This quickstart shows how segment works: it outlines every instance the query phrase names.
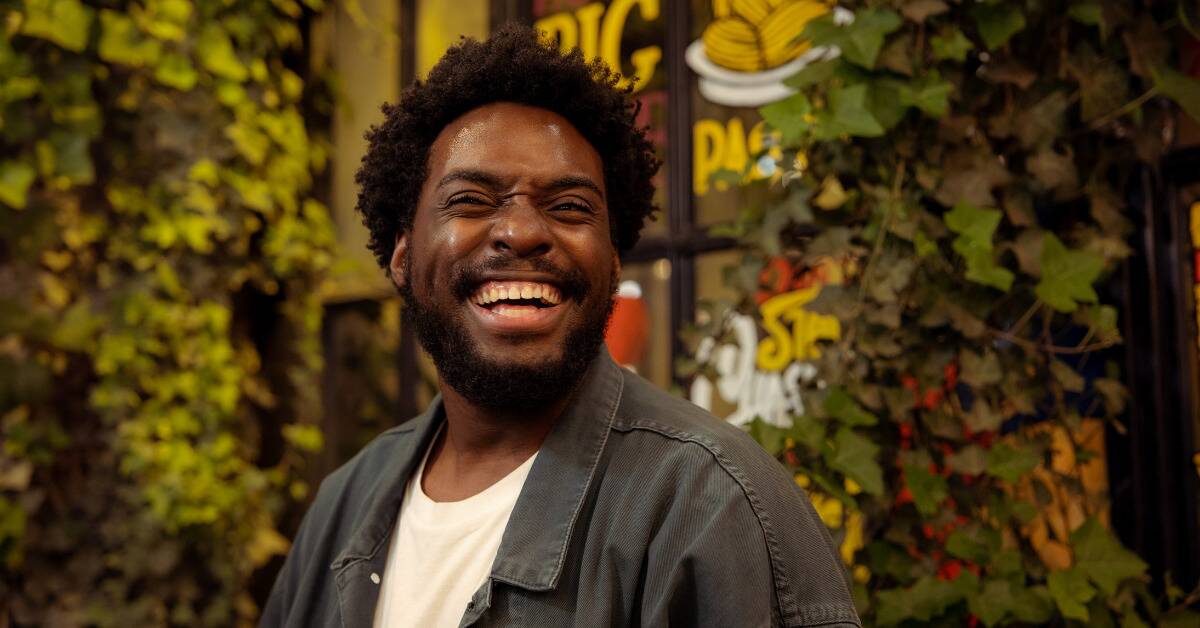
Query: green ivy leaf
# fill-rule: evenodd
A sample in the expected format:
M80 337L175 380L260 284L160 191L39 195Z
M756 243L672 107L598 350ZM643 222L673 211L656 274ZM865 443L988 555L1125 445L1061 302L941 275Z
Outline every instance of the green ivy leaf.
M843 62L839 58L808 64L798 72L784 80L785 86L795 89L802 89L812 85L826 82L836 73Z
M935 60L953 60L959 62L965 61L967 54L974 49L974 45L962 32L959 28L948 24L940 33L931 37L930 44Z
M99 57L106 61L139 67L156 63L161 51L161 44L156 40L142 36L133 19L119 12L102 9L100 15L101 32L98 48Z
M1019 6L1008 3L997 3L995 4L977 4L972 7L971 14L975 21L980 34L990 51L1003 45L1014 35L1025 27L1026 23L1024 14Z
M1127 549L1096 518L1089 518L1083 525L1070 534L1070 538L1075 560L1074 571L1086 576L1099 587L1101 591L1110 596L1114 595L1121 582L1127 579L1144 577L1148 565L1131 551Z
M1155 87L1159 92L1171 99L1179 106L1195 121L1200 122L1200 81L1164 66L1158 66L1151 69Z
M183 91L189 91L194 87L198 79L198 75L191 63L186 57L173 53L164 54L157 65L154 77L161 84Z
M991 563L994 556L1000 548L1001 543L1000 532L977 524L970 525L955 531L946 539L946 551L954 556L983 565L987 565Z
M1042 457L1039 453L1028 446L1015 447L1005 443L1000 443L990 450L988 456L987 473L1010 483L1014 483L1037 467Z
M774 102L759 109L759 113L768 124L781 132L784 143L791 144L799 142L803 135L811 126L806 118L811 115L812 107L807 97L801 93L796 93L782 100Z
M949 96L953 90L953 84L943 80L935 69L909 85L900 93L901 101L904 105L914 106L930 117L939 118L945 116L949 106Z
M1078 306L1078 302L1096 303L1098 299L1092 285L1098 278L1103 268L1103 258L1097 254L1080 250L1069 250L1054 233L1047 232L1044 238L1041 259L1042 276L1035 289L1036 296L1059 311L1072 313Z
M835 387L830 390L823 404L824 412L848 426L866 426L875 425L878 421L876 417L865 410L841 387Z
M20 161L11 160L0 163L0 202L5 204L15 209L22 209L26 206L28 189L36 178L36 172L33 167Z
M981 354L968 350L964 350L960 353L961 375L962 381L974 388L981 388L1000 382L1003 375L999 359L992 351L985 349ZM991 410L985 406L985 409Z
M961 200L944 217L945 224L952 231L960 235L952 242L952 248L961 255L967 263L966 279L996 288L1005 292L1009 291L1015 276L1012 272L996 264L994 260L993 247L993 235L1000 222L1002 214L999 210L980 208Z
M968 601L968 607L985 625L990 626L998 624L1006 615L1014 609L1015 602L1009 581L997 579L990 579L985 583L981 592L977 595L971 596Z
M936 513L939 505L948 496L948 486L945 478L931 473L927 468L917 465L908 465L904 467L906 483L913 497L914 504L922 515L930 516Z
M24 4L24 19L20 26L22 34L49 40L68 50L81 53L87 46L90 28L95 11L76 0L27 0Z
M788 431L777 426L767 423L757 417L747 425L748 433L772 456L777 456L785 449L785 441L788 436Z
M883 481L882 470L876 459L879 447L870 440L860 435L848 427L842 427L837 432L834 438L832 451L827 454L827 464L832 468L843 473L858 483L863 490L869 494L879 496L883 491Z
M866 9L856 13L854 21L843 25L836 24L831 13L809 22L801 36L811 41L814 46L834 46L841 50L841 56L852 63L865 68L872 69L887 35L900 27L902 21L899 15L892 11L884 9Z
M1086 577L1074 569L1063 571L1056 571L1049 574L1047 580L1049 592L1060 612L1067 618L1087 622L1089 615L1086 604L1095 595L1096 591L1088 582Z
M986 471L987 459L985 451L979 445L971 444L946 457L946 462L954 472L966 475L977 475ZM977 399L976 406L980 403Z
M820 139L834 139L843 134L864 137L878 137L883 135L884 129L866 107L867 84L858 84L853 86L832 90L829 95L829 109L821 112Z
M941 580L925 575L911 587L906 589L881 590L878 594L879 610L875 619L879 625L893 625L908 619L914 619L920 622L927 622L963 598L963 592L955 583Z
M226 32L217 24L213 23L205 27L196 40L196 55L202 66L216 75L238 82L245 81L248 77L248 70L238 57Z
M303 424L291 424L285 425L282 429L282 434L287 441L296 447L304 451L313 452L319 452L323 447L323 435L319 427L315 425Z
M1019 620L1030 624L1041 625L1049 622L1054 613L1055 603L1047 587L1041 585L1015 591L1012 611L1015 617Z
M1064 390L1071 392L1080 392L1084 389L1085 382L1084 378L1073 368L1060 360L1052 359L1049 366L1049 370L1056 381L1062 386Z

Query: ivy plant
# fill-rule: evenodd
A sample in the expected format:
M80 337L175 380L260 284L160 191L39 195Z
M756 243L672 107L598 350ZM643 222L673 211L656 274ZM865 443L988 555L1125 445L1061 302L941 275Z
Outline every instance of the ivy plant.
M790 428L754 421L750 432L806 486L849 560L857 602L868 625L1196 625L1200 617L1187 609L1200 595L1186 596L1167 579L1165 599L1149 594L1147 565L1107 527L1105 492L1086 471L1100 461L1103 428L1117 429L1127 401L1118 367L1105 351L1121 342L1118 310L1104 294L1107 279L1131 253L1131 192L1141 171L1155 168L1181 115L1200 120L1200 83L1173 70L1175 41L1196 31L1195 5L1091 0L1056 1L878 0L842 3L854 20L827 15L809 23L803 37L840 51L785 80L796 93L760 110L777 137L779 203L747 211L720 232L740 239L742 264L728 270L728 281L742 292L745 312L813 269L834 264L844 280L824 287L806 310L837 317L841 338L824 343ZM692 340L729 334L725 317L715 314L685 336ZM681 373L714 367L684 360Z
M302 14L321 9L321 0L224 1L158 0L83 2L76 0L0 1L0 383L0 625L223 626L251 624L258 614L247 586L253 571L288 548L275 522L283 504L308 490L299 478L305 452L320 448L315 380L320 364L320 286L333 260L333 233L326 209L312 197L314 177L323 167L327 146L311 134L304 113L329 100L324 82L307 83L288 63L300 57ZM278 332L267 338L261 326L275 311L282 320ZM263 364L268 341L276 363Z

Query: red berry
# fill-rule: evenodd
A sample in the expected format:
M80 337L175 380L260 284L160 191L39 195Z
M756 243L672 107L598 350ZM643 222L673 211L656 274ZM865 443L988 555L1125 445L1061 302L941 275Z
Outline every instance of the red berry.
M895 500L895 505L899 506L913 502L913 497L908 487L904 487L898 493Z
M961 563L957 560L952 559L943 563L940 572L944 574L946 580L955 580L961 575L962 569Z
M911 437L912 433L912 425L906 422L899 425L899 431L902 438L906 439Z
M955 520L956 526L962 526L966 525L969 521L968 517L962 515L958 515Z
M922 404L927 409L934 409L944 400L944 394L941 389L931 388L926 391L924 397Z
M939 549L935 549L930 552L930 557L936 562L940 562L944 556L943 552Z
M973 575L978 576L980 572L980 569L978 565L972 562L968 562L966 565L966 569L972 573Z
M918 382L912 375L906 374L901 376L900 382L904 388L914 392L918 390Z
M800 462L797 455L794 451L789 449L785 453L785 459L788 465L793 466L799 466Z
M974 438L975 434L972 429L968 426L964 425L962 430L964 439L970 440Z
M973 614L969 615L967 624L968 628L977 628L979 621L978 617Z
M924 524L922 527L922 533L926 539L932 539L934 535L934 531L933 527L929 524Z

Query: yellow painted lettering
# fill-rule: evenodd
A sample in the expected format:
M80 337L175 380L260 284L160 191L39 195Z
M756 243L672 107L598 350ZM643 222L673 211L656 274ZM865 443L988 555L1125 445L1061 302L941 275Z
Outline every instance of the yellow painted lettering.
M709 192L709 177L719 169L724 159L725 143L724 126L714 119L700 119L695 122L693 128L693 193L701 197Z
M820 357L821 353L817 343L821 340L837 340L840 336L840 323L836 317L806 311L802 306L816 297L820 290L820 285L777 295L764 302L760 307L761 322L769 336L759 342L756 355L756 361L759 368L766 371L781 371L794 361L812 360Z
M660 0L614 0L608 8L601 27L600 58L620 74L621 70L620 46L624 28L629 14L635 5L640 9L641 17L648 22L658 18L660 10ZM651 46L634 51L632 58L636 74L633 80L633 91L637 92L644 87L652 76L663 52L658 46ZM623 87L630 83L630 79L623 77L618 84Z
M549 39L557 39L560 51L566 53L575 48L579 42L579 32L576 20L571 14L563 12L550 15L537 20L534 25L536 30L540 31Z
M734 116L727 121L726 136L727 140L723 168L739 173L744 172L748 159L745 130L741 118Z
M605 5L600 2L593 2L578 9L575 13L578 22L580 34L579 48L586 59L594 59L599 55L600 49L599 43L601 28L601 19L605 14ZM619 71L620 67L619 62L613 68Z

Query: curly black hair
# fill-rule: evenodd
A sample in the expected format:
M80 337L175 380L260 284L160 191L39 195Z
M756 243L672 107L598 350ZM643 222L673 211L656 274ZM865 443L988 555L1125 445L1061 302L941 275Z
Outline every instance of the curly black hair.
M448 50L423 82L417 81L403 91L397 104L384 104L385 121L370 128L366 134L369 145L355 178L360 188L356 207L370 233L369 247L386 270L393 252L395 237L411 227L420 190L428 174L428 157L431 145L445 126L469 111L493 102L510 102L547 109L567 119L596 150L603 162L613 244L620 253L634 246L646 219L654 212L652 178L660 166L644 130L634 123L640 104L629 97L630 88L617 88L618 76L600 61L586 62L578 49L564 56L555 50L531 27L509 23L482 42L467 38Z

